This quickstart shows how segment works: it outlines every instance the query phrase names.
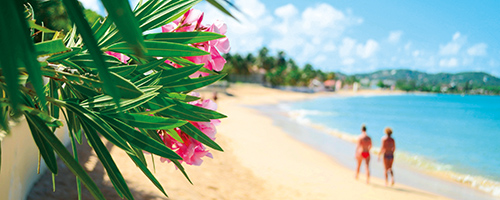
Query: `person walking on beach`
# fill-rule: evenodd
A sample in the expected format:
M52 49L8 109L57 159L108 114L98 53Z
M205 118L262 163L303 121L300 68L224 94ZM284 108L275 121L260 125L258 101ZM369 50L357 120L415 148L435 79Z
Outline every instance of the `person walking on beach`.
M369 183L369 179L370 173L369 168L370 156L370 152L369 152L372 146L372 142L370 137L367 135L366 130L366 126L363 124L361 128L362 133L361 134L358 138L356 147L356 151L355 155L357 162L357 167L356 174L355 178L358 179L360 169L362 161L365 160L366 166L367 179L367 183Z
M383 153L384 157L384 165L385 169L384 173L385 175L386 187L388 184L388 173L392 174L391 175L391 185L394 185L394 177L393 173L392 166L394 160L395 142L393 138L391 137L392 133L392 129L388 127L385 130L386 136L382 137L382 146L380 151L378 155L378 159L380 162L380 157Z

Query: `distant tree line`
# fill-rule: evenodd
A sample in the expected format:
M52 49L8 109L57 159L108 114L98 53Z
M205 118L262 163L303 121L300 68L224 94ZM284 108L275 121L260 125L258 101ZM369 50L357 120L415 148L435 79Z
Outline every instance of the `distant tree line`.
M414 80L397 80L395 87L398 89L405 91L419 91L423 92L444 93L450 93L473 94L483 94L500 95L500 86L490 85L486 85L472 84L470 80L464 83L454 84L442 84L422 83L418 83Z
M263 78L260 82L274 86L308 86L313 79L323 82L323 81L328 80L335 79L336 74L333 72L324 72L318 69L316 69L310 64L306 64L302 67L299 67L297 63L291 58L287 58L284 51L279 51L275 56L271 56L269 50L265 46L259 50L257 55L250 53L245 56L237 53L233 54L226 54L225 58L227 62L223 71L223 72L228 73L227 79L234 82L241 81L234 75L244 75L261 74Z

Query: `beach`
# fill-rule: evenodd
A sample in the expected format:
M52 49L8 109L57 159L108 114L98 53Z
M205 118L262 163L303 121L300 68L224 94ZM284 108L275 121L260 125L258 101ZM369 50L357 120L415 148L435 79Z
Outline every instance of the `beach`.
M369 184L366 183L364 165L358 181L354 177L354 168L346 167L330 156L313 147L293 138L281 127L275 124L271 118L252 108L252 106L275 104L284 101L297 101L329 95L333 93L321 93L309 94L284 91L266 88L257 85L237 84L227 89L227 94L219 93L218 111L228 116L217 128L216 142L223 148L224 152L211 151L213 159L205 157L201 166L184 166L194 185L191 185L173 164L163 163L155 156L155 174L171 199L449 199L444 196L398 183L398 177L396 172L396 184L392 187L386 187L382 178L372 177ZM139 170L123 151L108 144L109 149L136 199L167 199ZM56 193L52 192L52 181L49 173L44 173L29 194L28 199L76 199L75 179L72 173L60 163L61 169L56 178ZM108 199L115 199L119 198L105 173L104 169L88 146L84 143L79 150L80 160ZM350 95L386 93L389 91L369 91L336 93L335 95ZM373 155L371 165L381 165ZM92 199L89 193L84 191L84 199ZM153 171L151 158L148 167ZM206 98L211 93L205 93Z

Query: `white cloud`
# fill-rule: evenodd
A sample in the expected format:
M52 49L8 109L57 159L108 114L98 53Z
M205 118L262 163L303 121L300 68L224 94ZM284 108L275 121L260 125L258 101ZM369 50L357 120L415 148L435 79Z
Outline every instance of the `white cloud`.
M339 56L342 57L347 57L351 55L351 53L355 46L356 42L354 39L346 37L346 38L343 39L342 42L341 46L339 48Z
M361 44L358 44L356 48L357 55L364 59L368 58L374 55L374 54L379 48L379 44L374 40L373 39L369 39L366 43L365 45Z
M408 51L409 51L412 45L412 43L411 42L407 42L404 47L405 50Z
M302 27L307 30L319 29L323 29L330 26L335 25L341 25L340 23L346 19L345 15L340 11L334 8L328 4L323 3L318 5L314 7L310 7L306 8L302 15ZM309 32L314 32L313 30Z
M293 4L288 4L284 6L282 6L278 8L274 11L275 15L284 19L288 19L292 17L297 15L299 11L298 10Z
M352 58L346 58L342 60L342 65L347 65L347 66L351 65L355 63L355 60Z
M445 45L440 45L440 49L439 51L440 55L457 55L460 50L465 43L466 41L466 37L461 35L459 32L456 32L452 37L452 41L451 41Z
M338 48L332 43L328 43L324 45L323 50L329 52L334 51Z
M483 43L478 43L471 47L467 50L468 55L475 56L484 56L488 53L486 53L487 46L488 48L487 44Z
M231 46L231 52L238 52L242 53L253 52L265 45L265 35L263 34L263 30L270 30L269 26L274 20L268 12L264 4L258 0L238 0L233 3L239 8L240 8L241 12L235 10L229 7L229 11L239 20L239 22L221 12L213 6L206 3L201 3L195 6L196 9L200 9L205 13L203 23L208 25L218 20L224 21L227 26L227 31L226 35L229 39Z
M391 31L389 35L387 40L391 43L393 43L394 44L399 42L403 33L402 31Z
M420 51L418 50L416 50L412 52L412 56L414 57L418 57L420 55Z
M444 67L456 67L458 64L458 60L455 58L451 58L449 59L441 59L439 63L439 66Z
M323 62L327 60L327 56L325 55L319 55L317 56L313 59L312 64L313 64L317 67L319 67Z

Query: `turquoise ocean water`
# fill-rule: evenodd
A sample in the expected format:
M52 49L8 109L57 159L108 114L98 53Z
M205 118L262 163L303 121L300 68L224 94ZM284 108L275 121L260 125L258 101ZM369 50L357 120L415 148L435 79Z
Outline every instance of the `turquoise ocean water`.
M491 96L424 94L406 94L402 95L376 96L334 97L319 98L307 101L280 104L280 107L298 122L336 132L341 132L344 138L353 138L360 133L361 124L367 124L368 133L372 138L375 147L380 147L380 138L384 135L383 129L388 126L394 129L393 135L397 144L397 150L396 159L408 163L413 166L430 172L439 174L487 192L495 196L500 196L500 96Z

